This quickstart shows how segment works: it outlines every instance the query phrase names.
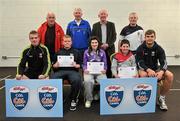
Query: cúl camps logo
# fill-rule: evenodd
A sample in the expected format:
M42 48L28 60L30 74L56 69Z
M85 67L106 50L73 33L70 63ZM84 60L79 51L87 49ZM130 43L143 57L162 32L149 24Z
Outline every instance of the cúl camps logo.
M17 86L10 88L10 90L11 100L13 104L16 109L21 110L27 105L29 93L29 89L27 87L23 86Z
M56 87L48 86L43 86L39 88L38 87L39 98L41 105L47 110L49 110L53 108L56 102L57 98L57 93L58 91Z
M106 99L108 103L111 107L116 108L121 102L123 98L124 92L124 87L123 87L119 85L110 85L109 87L108 85L105 89L105 93Z
M148 84L140 84L136 85L133 89L134 93L134 97L135 101L138 105L142 107L147 104L150 98L152 90L152 86Z

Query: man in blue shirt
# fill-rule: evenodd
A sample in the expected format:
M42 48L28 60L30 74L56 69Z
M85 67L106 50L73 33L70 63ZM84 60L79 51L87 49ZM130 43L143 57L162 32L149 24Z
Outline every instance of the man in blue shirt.
M83 56L84 51L88 48L88 43L91 33L91 29L90 25L88 21L82 19L82 15L83 15L81 8L75 8L73 14L75 18L75 19L68 24L66 34L71 36L72 40L72 47L80 51L82 58Z

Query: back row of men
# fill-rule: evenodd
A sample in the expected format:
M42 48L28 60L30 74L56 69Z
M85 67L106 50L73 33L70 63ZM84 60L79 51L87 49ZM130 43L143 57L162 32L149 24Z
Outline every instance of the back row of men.
M114 44L116 40L116 31L115 26L113 22L107 21L108 14L107 10L103 9L99 11L98 18L99 16L100 21L94 24L91 32L91 28L89 22L81 18L83 14L81 8L75 8L73 14L75 18L74 20L69 23L66 30L66 34L71 36L72 40L72 47L80 51L82 58L84 51L88 48L88 44L90 36L97 36L100 40L102 43L101 48L105 51L107 58L108 67L107 71L107 75L109 78L113 76L112 75L110 68L111 68L110 56L115 52L115 48ZM49 14L48 12L46 19L47 21L40 26L38 30L38 31L40 38L41 43L45 45L48 49L50 53L50 58L52 63L54 63L53 57L58 50L63 47L62 43L64 34L64 32L62 28L59 24L55 22L55 14L50 12ZM143 42L143 31L142 27L138 26L137 23L138 17L136 13L133 12L129 14L129 22L130 22L128 26L124 27L120 34L121 35L120 40L124 39L124 38L129 40L131 45L131 51L135 52L135 51L139 45Z
M99 14L100 22L94 23L92 31L88 22L82 19L82 11L80 8L76 8L74 11L75 20L69 23L67 29L67 35L65 35L61 27L55 21L55 16L52 12L47 14L47 22L43 23L36 33L36 31L31 31L29 35L29 39L32 44L23 51L17 71L16 79L44 79L49 78L48 74L52 65L54 72L50 77L50 78L55 79L61 78L64 79L68 79L71 85L71 99L70 110L76 110L77 100L78 93L82 86L82 80L81 76L77 70L82 67L84 74L83 73L84 78L85 106L86 108L90 108L93 100L93 92L94 78L98 79L96 80L107 78L112 78L112 74L115 78L119 78L118 69L120 67L134 67L137 63L138 71L136 77L157 77L157 79L163 83L160 89L160 95L159 99L160 105L160 109L164 110L168 110L165 100L165 96L169 90L172 84L173 80L173 74L167 70L167 65L165 53L163 49L155 42L156 34L154 30L147 30L144 37L143 33L143 29L137 25L137 20L138 18L136 13L130 13L129 18L130 24L123 29L120 34L122 38L118 47L119 52L115 53L115 48L114 43L116 39L116 33L114 23L107 21L108 14L106 10L100 10ZM87 68L87 62L104 62L104 70L102 70L101 74L90 74ZM57 62L57 55L73 55L74 61L71 67L60 67L61 63ZM160 67L158 67L158 60L160 63ZM95 96L97 98L98 91ZM135 58L133 54L136 54Z

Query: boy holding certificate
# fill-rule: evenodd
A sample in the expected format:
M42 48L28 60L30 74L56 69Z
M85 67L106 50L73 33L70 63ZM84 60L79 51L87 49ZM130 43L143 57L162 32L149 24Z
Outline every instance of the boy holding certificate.
M91 36L89 43L89 47L84 53L83 61L84 79L85 97L86 100L85 105L86 108L90 108L91 107L91 103L93 99L93 91L95 80L96 78L99 83L99 79L103 79L107 78L106 75L107 65L106 56L105 52L101 49L100 48L100 43L99 39L95 36L93 36L92 38Z
M113 76L116 78L130 78L135 77L137 76L137 72L136 67L135 58L131 51L129 50L130 48L130 44L128 40L124 39L123 39L120 44L120 52L113 54L111 58L112 58L112 64L111 68Z
M57 56L55 60L56 63L54 65L53 63L53 68L56 68L57 70L52 76L51 78L54 79L68 79L68 80L71 85L71 92L70 96L71 100L70 110L73 111L77 110L76 109L78 94L81 88L81 83L82 85L81 78L81 77L78 70L79 70L81 63L81 58L80 54L78 50L72 48L72 41L70 36L69 35L65 35L63 39L63 44L64 48L60 49L56 54ZM68 64L67 64L62 60L66 59ZM68 58L69 55L69 60ZM61 59L58 58L60 57Z

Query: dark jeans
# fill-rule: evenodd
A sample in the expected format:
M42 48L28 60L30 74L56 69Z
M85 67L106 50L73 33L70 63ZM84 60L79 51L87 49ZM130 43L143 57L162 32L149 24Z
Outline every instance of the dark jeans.
M63 79L67 79L71 85L71 91L70 96L71 100L76 100L77 97L80 90L81 90L82 82L81 77L79 73L79 72L72 70L61 70L57 71L53 74L52 74L51 78L54 79L60 79L58 78L65 80Z
M111 62L110 57L107 52L108 51L105 51L107 60L107 69L106 74L107 78L112 78L111 66Z

